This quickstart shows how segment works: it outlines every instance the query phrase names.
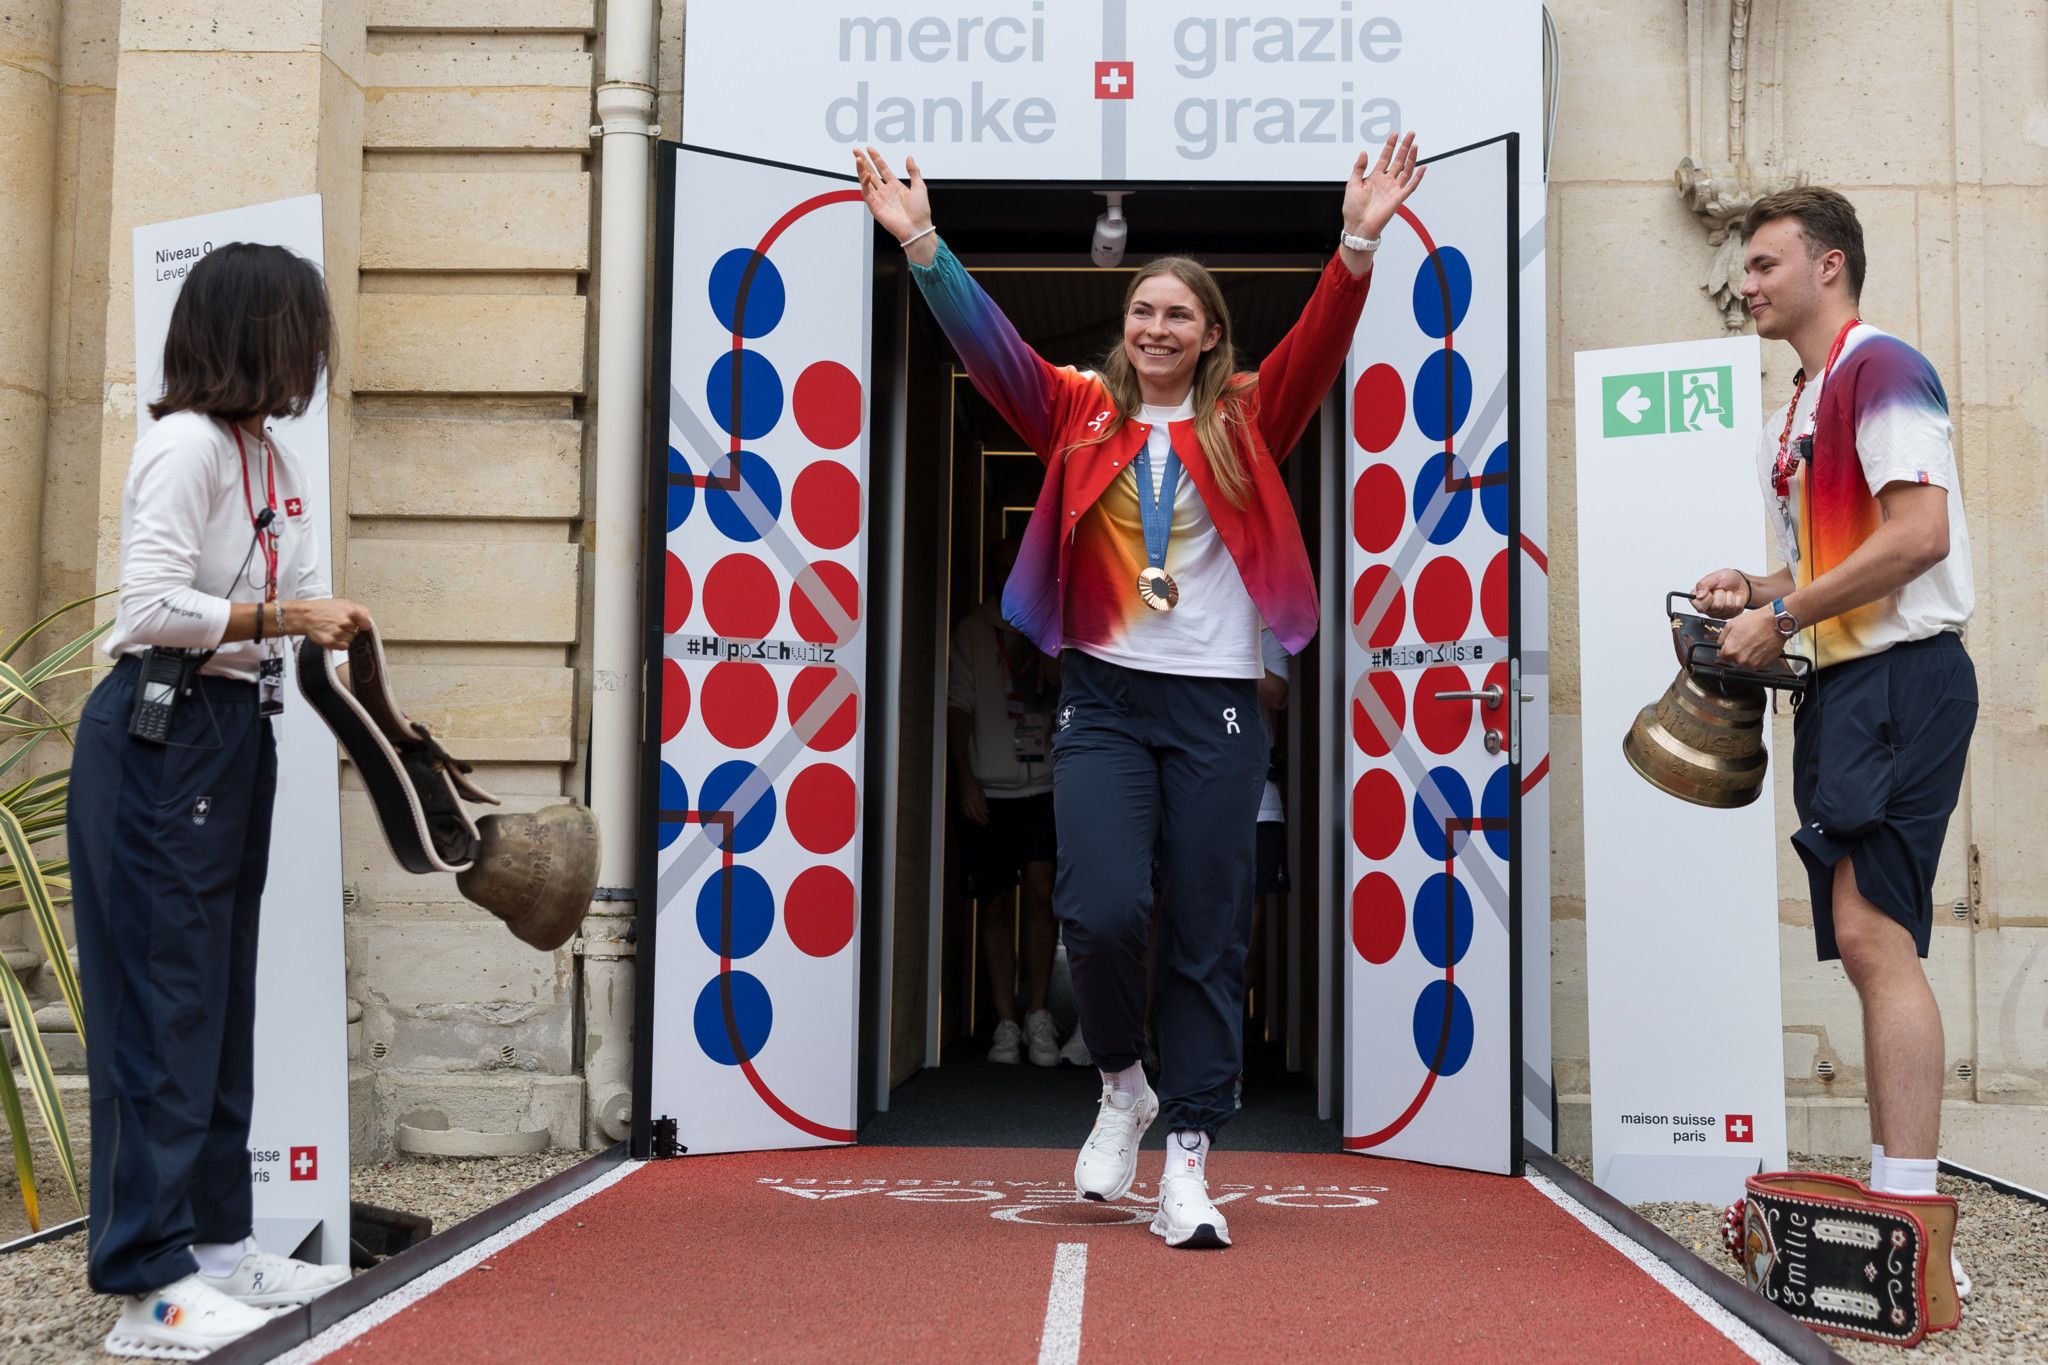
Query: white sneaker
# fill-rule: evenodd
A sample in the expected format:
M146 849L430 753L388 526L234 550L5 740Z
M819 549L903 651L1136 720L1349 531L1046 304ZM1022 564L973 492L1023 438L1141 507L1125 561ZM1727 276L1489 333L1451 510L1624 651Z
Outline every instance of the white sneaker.
M283 1308L302 1304L348 1281L350 1272L347 1266L313 1264L254 1249L246 1251L235 1270L224 1276L213 1276L201 1271L196 1278L209 1287L253 1308Z
M1210 1198L1205 1177L1190 1173L1173 1173L1162 1176L1157 1214L1149 1227L1152 1233L1163 1238L1168 1246L1195 1249L1223 1248L1231 1245L1227 1222Z
M1059 1060L1067 1065L1085 1068L1093 1067L1092 1057L1077 1026L1058 1054Z
M197 1359L242 1337L268 1322L272 1315L224 1295L196 1272L146 1295L127 1296L121 1314L102 1345L107 1353L118 1356L164 1359Z
M1055 1022L1048 1011L1040 1010L1027 1015L1023 1025L1028 1047L1030 1063L1040 1067L1053 1067L1059 1064L1060 1056Z
M1003 1020L996 1027L993 1044L987 1055L989 1062L1009 1065L1018 1063L1021 1059L1022 1030L1015 1021Z
M1950 1257L1952 1277L1959 1300L1971 1297L1973 1289L1972 1281L1961 1265L1952 1248Z
M1141 1138L1159 1113L1158 1098L1149 1085L1137 1096L1123 1094L1105 1082L1096 1121L1076 1160L1074 1184L1082 1199L1096 1201L1116 1200L1126 1194L1134 1180Z

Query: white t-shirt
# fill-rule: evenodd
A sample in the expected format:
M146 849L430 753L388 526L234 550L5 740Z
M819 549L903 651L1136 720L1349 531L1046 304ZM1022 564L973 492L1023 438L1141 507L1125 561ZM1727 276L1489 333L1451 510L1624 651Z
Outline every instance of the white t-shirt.
M1050 752L1051 717L1057 697L1057 684L1034 682L1029 669L1041 657L1029 640L1002 618L999 601L992 599L976 607L956 626L949 654L948 708L972 715L968 754L969 767L987 797L1011 799L1040 795L1052 791ZM1028 675L1021 680L1011 677L1011 664Z
M1292 659L1270 628L1262 628L1260 634L1260 648L1263 672L1280 677L1292 685ZM1256 823L1281 823L1285 819L1283 798L1278 784L1269 777L1265 782Z
M1122 633L1112 641L1068 640L1071 647L1127 668L1187 676L1257 679L1263 675L1258 639L1264 623L1193 482L1183 471L1175 492L1171 528L1164 568L1180 589L1179 605L1167 612L1138 607L1127 615ZM1135 426L1147 429L1147 458L1153 482L1152 496L1157 499L1163 487L1166 457L1170 452L1168 422L1192 419L1192 401L1184 400L1178 407L1142 406ZM1113 482L1103 498L1120 502L1136 499L1136 462Z
M136 445L123 491L119 586L115 621L101 647L113 659L156 646L217 650L201 672L255 682L262 657L273 647L266 622L266 640L221 644L233 602L263 602L266 570L249 510L266 506L263 444L243 434L249 482L245 499L241 454L228 424L196 413L178 412L159 420ZM331 597L321 558L321 520L329 511L310 496L298 460L273 437L271 466L279 536L278 595L282 601Z
M1802 587L1842 562L1883 520L1876 493L1896 482L1930 484L1946 490L1950 547L1947 557L1885 598L1802 631L1796 652L1812 652L1819 667L1871 655L1892 645L1964 628L1974 608L1971 555L1952 442L1954 432L1940 380L1930 363L1908 344L1869 324L1854 326L1825 381L1810 375L1793 422L1791 437L1814 435L1814 460L1800 465L1786 498L1779 498L1771 482L1787 408L1781 405L1766 422L1757 445L1759 478L1782 555ZM1843 463L1852 450L1855 464Z

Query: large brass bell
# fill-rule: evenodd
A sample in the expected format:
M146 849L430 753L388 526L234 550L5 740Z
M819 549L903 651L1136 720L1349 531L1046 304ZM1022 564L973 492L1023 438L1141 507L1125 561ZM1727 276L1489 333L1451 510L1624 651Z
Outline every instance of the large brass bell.
M1668 595L1665 604L1680 669L1659 700L1641 710L1623 739L1623 753L1632 767L1655 787L1691 803L1714 808L1738 808L1752 803L1763 789L1768 761L1763 734L1767 690L1803 692L1811 666L1802 656L1786 655L1769 669L1749 669L1718 661L1720 622L1673 609L1673 599L1690 597L1681 592Z

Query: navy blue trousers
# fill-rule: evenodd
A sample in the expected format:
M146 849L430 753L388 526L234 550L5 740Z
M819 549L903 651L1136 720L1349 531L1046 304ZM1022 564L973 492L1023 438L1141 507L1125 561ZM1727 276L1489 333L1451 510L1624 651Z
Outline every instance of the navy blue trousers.
M1170 1130L1218 1131L1234 1113L1233 1082L1241 1070L1245 973L1254 900L1256 816L1268 765L1269 741L1254 679L1195 678L1127 669L1069 649L1062 653L1062 695L1052 744L1059 857L1053 902L1069 957L1080 1030L1097 1067L1124 1070L1142 1055L1155 854L1159 864L1162 899L1155 984L1162 1120Z
M253 1230L249 1153L259 906L267 870L277 758L269 722L259 714L255 684L208 677L182 703L166 745L145 743L126 733L139 667L127 658L94 690L80 718L72 767L68 828L91 1100L90 1284L102 1293L143 1294L195 1271L193 1242L235 1242Z

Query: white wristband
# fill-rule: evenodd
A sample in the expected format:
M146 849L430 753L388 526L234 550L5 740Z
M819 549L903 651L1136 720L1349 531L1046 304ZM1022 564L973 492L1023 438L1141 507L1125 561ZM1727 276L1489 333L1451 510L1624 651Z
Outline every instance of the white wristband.
M936 226L932 225L899 243L899 246L905 249L924 237L936 233Z
M1351 233L1346 229L1342 229L1340 235L1341 246L1357 251L1370 254L1378 249L1382 240L1378 237L1370 238L1361 237Z

